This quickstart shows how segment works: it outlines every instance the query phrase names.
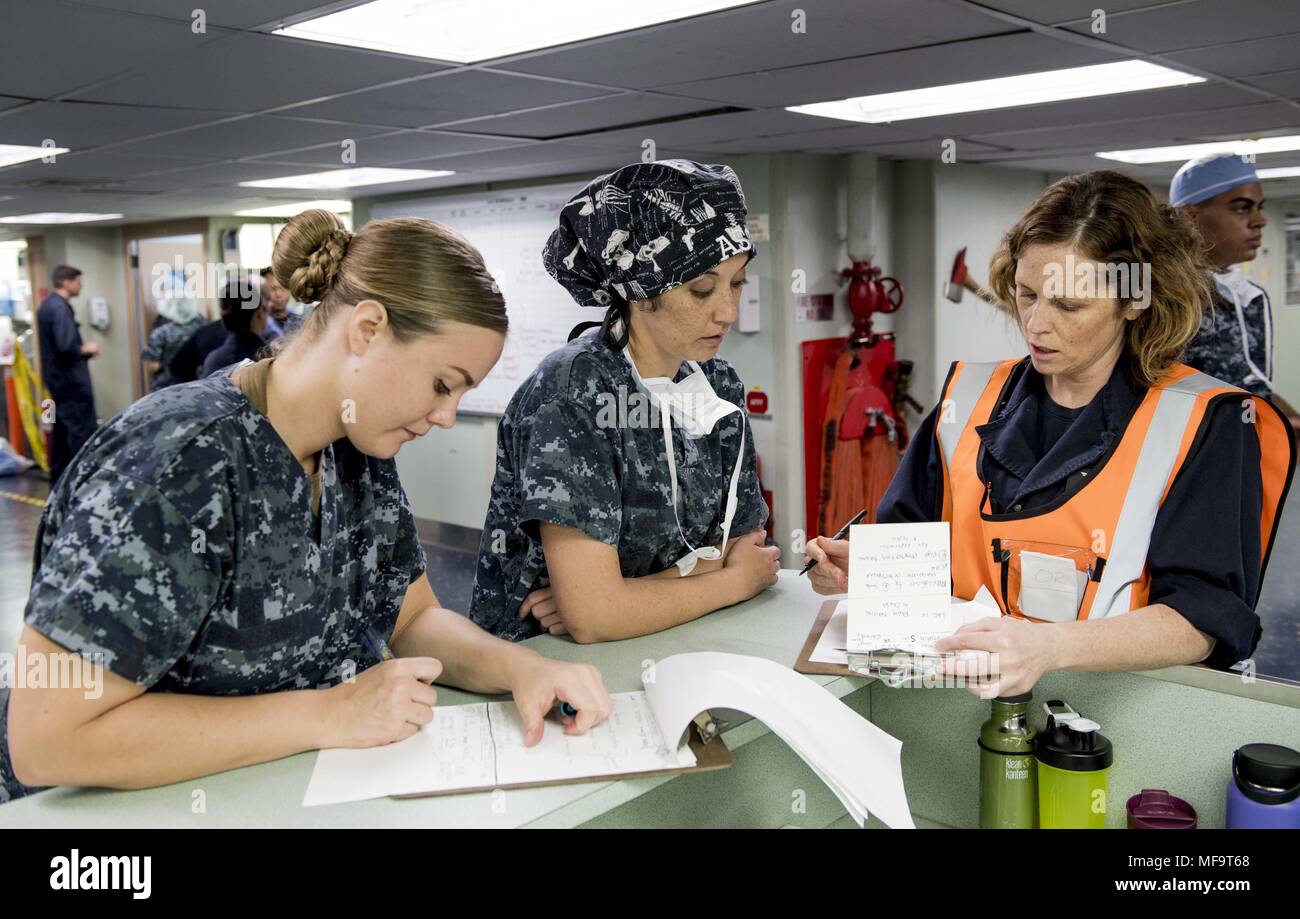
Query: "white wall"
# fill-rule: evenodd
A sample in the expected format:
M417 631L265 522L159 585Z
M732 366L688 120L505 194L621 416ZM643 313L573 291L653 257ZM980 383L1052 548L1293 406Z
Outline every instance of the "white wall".
M990 361L1022 356L1028 353L1023 337L1012 319L967 290L959 304L952 303L941 293L950 275L952 262L960 248L967 246L967 265L978 282L987 283L989 263L1003 235L1047 185L1047 176L1041 172L990 166L934 163L936 264L932 290L935 307L935 359L931 372L936 398L953 360Z

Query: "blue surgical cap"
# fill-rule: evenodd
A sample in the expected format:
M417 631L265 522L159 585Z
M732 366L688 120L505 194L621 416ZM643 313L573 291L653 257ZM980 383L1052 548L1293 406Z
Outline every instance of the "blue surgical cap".
M1246 162L1240 154L1218 153L1200 157L1183 165L1173 178L1170 188L1170 202L1173 207L1200 203L1225 191L1242 185L1259 181L1253 166Z

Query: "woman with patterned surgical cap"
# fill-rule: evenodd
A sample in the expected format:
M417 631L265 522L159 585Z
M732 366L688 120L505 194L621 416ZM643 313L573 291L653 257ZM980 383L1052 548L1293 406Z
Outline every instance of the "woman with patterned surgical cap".
M739 300L755 250L747 231L744 195L732 169L679 159L633 164L596 179L567 203L542 255L545 267L580 305L603 309L604 322L546 357L515 393L499 425L496 474L483 533L471 606L473 620L496 635L518 640L547 631L585 643L649 634L748 599L775 582L780 550L763 545L767 510L759 489L752 436L743 406L744 386L731 366L716 355L737 317Z

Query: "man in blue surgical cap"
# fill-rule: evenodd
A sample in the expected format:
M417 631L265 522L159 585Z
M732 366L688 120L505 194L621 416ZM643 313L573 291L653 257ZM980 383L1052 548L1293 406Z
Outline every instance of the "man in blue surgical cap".
M1275 392L1271 306L1265 291L1246 277L1239 264L1253 260L1262 241L1262 229L1268 223L1263 213L1264 195L1253 166L1238 154L1224 153L1204 156L1184 164L1175 175L1170 188L1170 203L1194 221L1206 243L1208 259L1212 265L1213 309L1206 308L1199 333L1187 347L1184 362L1225 382L1271 398L1292 419L1293 425L1300 425L1296 411Z

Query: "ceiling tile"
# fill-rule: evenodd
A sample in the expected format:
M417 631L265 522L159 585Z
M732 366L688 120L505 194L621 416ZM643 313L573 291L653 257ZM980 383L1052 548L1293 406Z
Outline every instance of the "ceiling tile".
M155 68L192 54L215 40L213 35L194 35L188 25L120 12L80 6L58 0L5 0L0 38L0 59L3 63L0 91L10 95L49 99L146 63Z
M933 136L977 136L1004 130L1010 131L1055 126L1077 126L1138 118L1158 117L1176 113L1196 114L1211 110L1259 103L1263 97L1225 84L1210 83L1036 105L908 120L894 123Z
M1076 126L1063 125L1035 129L971 135L976 140L1020 150L1085 148L1095 150L1120 149L1188 143L1228 136L1255 136L1264 131L1283 131L1293 127L1300 131L1300 111L1278 103L1264 103L1193 114L1186 113L1157 117L1141 117L1104 123Z
M444 70L446 65L413 58L404 58L365 50L264 34L229 34L159 63L137 68L134 73L83 90L75 97L89 100L245 112L260 111Z
M1020 33L810 65L767 70L723 79L669 84L664 90L732 104L759 107L795 105L958 82L1115 61L1115 55L1029 33Z
M1173 62L1187 64L1226 77L1241 77L1291 69L1300 61L1300 30L1255 40L1211 44L1188 51L1177 52L1166 55Z
M1202 47L1207 45L1264 38L1296 30L1297 8L1291 0L1197 0L1184 3L1165 3L1158 6L1126 13L1115 13L1107 16L1105 34L1096 36L1129 48L1155 53ZM1068 26L1071 31L1092 35L1089 22Z
M285 113L296 115L405 128L434 127L447 123L487 115L516 112L528 108L593 98L609 94L602 91L560 82L538 80L488 71L468 71L464 70L295 107Z
M1010 27L976 11L938 0L803 0L796 4L766 3L725 11L546 52L500 66L510 70L587 81L631 89L653 88L670 83L712 79L746 73L769 62L790 66L959 40L1007 31ZM805 11L805 32L794 32L792 8Z
M44 139L51 139L59 146L79 150L202 124L229 116L212 112L192 112L154 108L66 102L41 102L22 108L0 113L0 143L40 145Z
M674 118L696 112L719 108L715 104L692 99L637 93L626 93L552 107L536 111L488 118L460 124L463 129L541 139L562 137Z
M1300 69L1248 77L1244 79L1246 83L1291 99L1300 99ZM1296 113L1300 114L1299 108Z
M205 0L201 3L172 0L77 0L85 6L131 12L144 15L180 20L190 24L192 10L200 6L205 12L207 25L241 29L247 29L285 19L300 13L317 9L327 4L328 0Z
M1108 17L1117 13L1166 4L1170 0L1108 0L1103 6L1095 0L981 0L981 5L1038 23L1051 25L1091 19L1094 9L1103 8Z
M275 116L250 116L220 123L213 123L115 148L122 152L139 152L166 155L229 159L264 155L277 151L331 143L341 148L342 141L349 139L358 140L380 133L381 129Z
M403 131L358 139L356 147L356 166L389 166L412 160L454 155L521 145L530 142L496 137L440 132ZM341 147L337 142L327 144L251 157L250 161L267 160L286 163L329 166L340 164Z

